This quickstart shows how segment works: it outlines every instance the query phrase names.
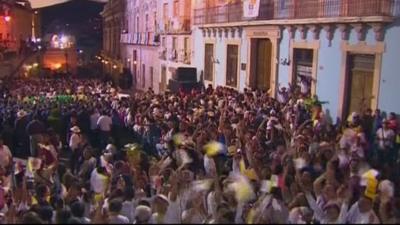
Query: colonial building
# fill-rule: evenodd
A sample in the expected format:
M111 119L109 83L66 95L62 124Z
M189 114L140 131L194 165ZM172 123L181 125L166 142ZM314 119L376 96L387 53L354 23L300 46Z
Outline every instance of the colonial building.
M392 98L396 96L400 78L397 73L400 69L400 65L397 61L400 50L399 40L400 34L400 5L398 0L251 0L206 0L196 2L194 13L194 38L197 46L194 53L194 63L208 84L227 86L241 90L245 88L257 88L271 91L271 95L275 96L280 86L287 86L291 84L298 84L309 90L309 95L317 95L321 101L327 101L325 108L331 119L344 118L352 111L361 112L367 108L375 109L379 108L388 112L400 112L400 104L393 104Z
M192 0L159 0L158 11L160 12L159 16L160 20L159 24L161 37L161 45L159 49L159 56L161 63L160 73L161 78L160 83L160 91L165 91L169 79L171 79L173 73L180 67L190 67L192 63L192 48L193 50L191 33L192 23Z
M118 75L122 72L123 68L123 62L121 56L121 45L120 41L123 30L124 25L125 5L125 1L117 0L110 0L105 6L103 11L101 14L103 18L103 49L102 54L103 72L107 73L112 75L115 81L119 80L118 79Z
M16 52L20 52L23 43L33 38L39 37L40 33L39 24L39 17L38 12L33 10L30 5L29 1L25 1L21 0L17 1L12 1L0 0L0 48L6 51Z
M123 33L121 37L122 51L122 59L125 66L127 68L131 71L136 89L141 90L146 90L151 87L158 93L160 82L160 62L158 52L160 44L158 13L157 6L159 0L125 0L126 6L126 10L124 16L124 26Z

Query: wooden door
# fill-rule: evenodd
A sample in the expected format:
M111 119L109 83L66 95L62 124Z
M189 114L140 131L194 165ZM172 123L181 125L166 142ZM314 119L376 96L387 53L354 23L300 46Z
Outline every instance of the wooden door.
M348 114L354 112L363 113L366 109L371 108L372 100L374 98L373 93L374 67L375 56L369 55L354 55L350 57L349 79L349 84L350 88L349 92L348 109Z
M204 63L205 61L204 70L204 80L209 81L213 81L214 79L214 64L213 60L214 56L214 45L212 44L206 44L205 47L205 56Z
M237 87L238 77L238 62L239 64L238 51L239 53L238 45L228 45L227 48L227 61L226 72L227 70L226 77L226 85L229 86L236 88Z
M164 65L161 69L161 79L160 92L164 92L166 91L167 83L166 71L166 67Z
M271 61L272 47L272 43L267 39L258 39L257 43L257 47L256 68L256 85L257 89L263 90L267 90L270 88L271 74Z

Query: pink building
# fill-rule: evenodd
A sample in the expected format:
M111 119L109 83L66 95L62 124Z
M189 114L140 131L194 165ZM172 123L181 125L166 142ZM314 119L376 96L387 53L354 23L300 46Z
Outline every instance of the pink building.
M179 67L191 67L193 54L192 37L192 6L195 4L190 0L163 0L159 2L158 9L160 13L159 17L160 19L160 23L161 45L159 51L161 77L161 85L160 87L161 91L166 91L168 81Z
M133 76L133 78L136 89L145 90L152 87L155 92L159 92L160 82L160 61L158 56L158 52L160 44L159 26L158 17L158 4L161 0L125 0L126 7L123 24L123 29L121 37L121 50L122 60L126 68L129 68Z

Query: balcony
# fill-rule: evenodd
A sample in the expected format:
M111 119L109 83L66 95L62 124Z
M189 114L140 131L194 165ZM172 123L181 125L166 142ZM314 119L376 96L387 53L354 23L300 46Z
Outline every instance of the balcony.
M139 32L141 33L126 34L122 34L121 37L121 43L128 44L146 45L151 46L158 46L160 43L160 39L159 34L158 34L154 32Z
M190 18L179 17L171 20L167 20L162 28L163 34L189 34L191 31L191 22Z
M191 64L190 56L190 52L187 50L183 49L182 48L179 52L177 61L181 63L187 64Z
M194 11L194 25L241 22L255 20L276 20L299 19L329 18L342 17L370 17L374 16L389 17L396 17L400 15L400 0L261 0L259 16L255 18L245 18L243 15L243 2L208 8L196 9Z
M167 58L167 49L164 47L162 47L159 51L159 59L162 60L166 60Z

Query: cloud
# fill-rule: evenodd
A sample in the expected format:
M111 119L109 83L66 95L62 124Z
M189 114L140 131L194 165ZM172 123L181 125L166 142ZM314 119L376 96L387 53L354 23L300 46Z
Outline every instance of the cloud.
M41 8L58 4L64 3L71 0L30 0L33 9L34 8ZM109 0L92 0L90 1L102 2L106 2Z

